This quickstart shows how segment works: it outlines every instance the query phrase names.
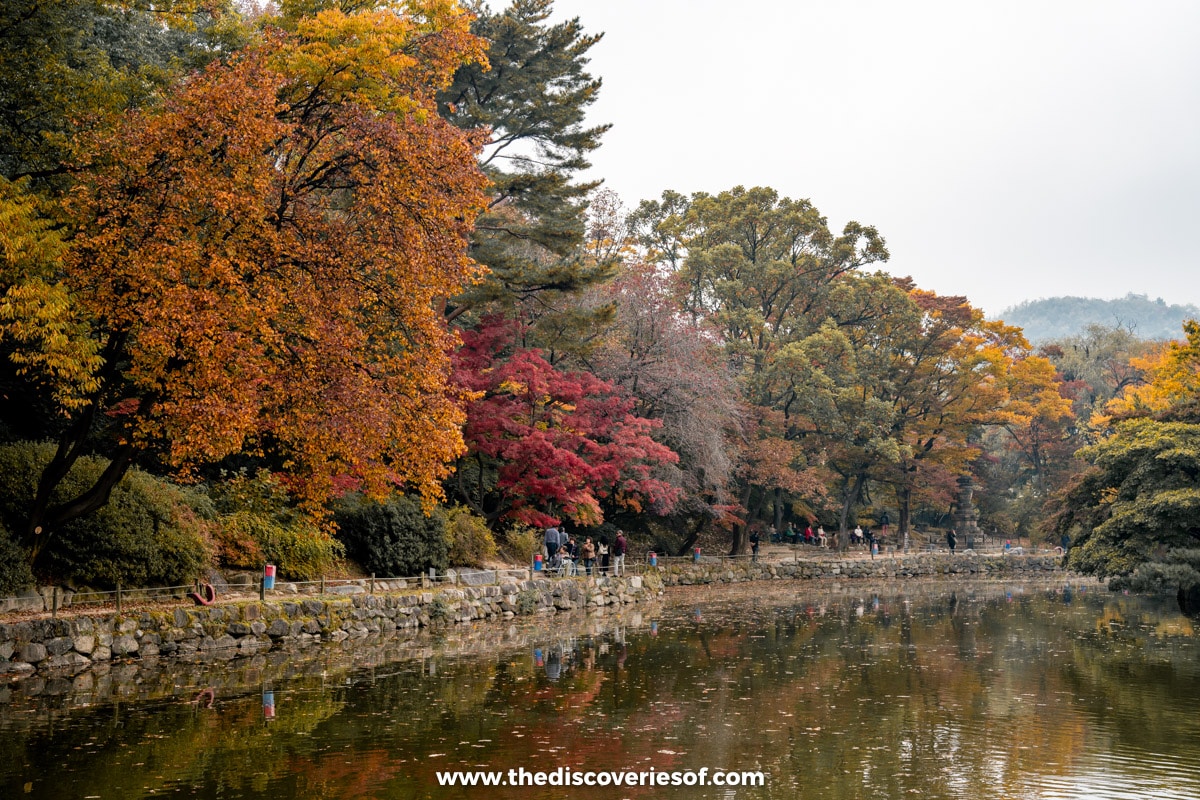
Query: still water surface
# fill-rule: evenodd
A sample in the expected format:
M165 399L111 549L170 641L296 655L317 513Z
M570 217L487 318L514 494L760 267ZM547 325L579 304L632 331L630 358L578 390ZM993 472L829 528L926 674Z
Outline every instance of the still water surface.
M0 798L131 798L159 796L229 798L559 798L564 797L871 798L1200 798L1200 643L1192 624L1169 603L1074 585L991 585L829 590L792 584L766 599L760 587L673 594L667 603L631 617L546 621L521 631L520 646L497 646L481 656L451 656L434 645L415 658L279 678L264 669L261 687L228 688L219 664L177 678L178 693L150 701L103 700L80 709L67 690L59 697L0 694ZM765 787L471 788L438 786L438 770L649 770L661 770L754 770L766 773ZM224 687L205 695L206 684Z

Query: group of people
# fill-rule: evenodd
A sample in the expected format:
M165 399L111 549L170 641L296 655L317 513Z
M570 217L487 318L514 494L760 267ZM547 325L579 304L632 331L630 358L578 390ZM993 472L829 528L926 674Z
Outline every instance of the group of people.
M608 575L620 576L625 573L625 560L628 544L623 531L617 530L615 541L610 545L607 539L602 537L595 541L587 536L582 544L577 543L575 537L564 530L552 527L545 530L544 544L547 569L562 575Z
M768 526L769 541L773 543L794 544L806 544L819 547L829 547L829 537L822 526L818 525L815 532L811 525L807 525L803 531L797 531L790 522L783 531L779 531L773 526ZM865 529L859 524L849 533L850 545L871 546L881 541L878 535L869 528ZM757 555L760 538L759 530L752 530L750 536L752 555ZM887 533L885 524L883 534Z
M797 544L805 544L822 547L828 547L828 537L822 526L818 525L815 532L811 525L807 525L802 533L789 522L784 531L779 531L774 525L768 526L768 535L770 543ZM751 546L752 560L757 562L761 540L761 536L758 527L752 527L750 532L749 541Z
M811 524L807 525L803 531L797 531L791 522L785 528L781 533L774 526L770 526L770 541L774 543L795 544L805 544L823 547L828 547L828 536L820 524L814 532Z
M860 525L856 525L854 529L850 534L850 545L867 545L876 543L876 536L869 527L865 529Z

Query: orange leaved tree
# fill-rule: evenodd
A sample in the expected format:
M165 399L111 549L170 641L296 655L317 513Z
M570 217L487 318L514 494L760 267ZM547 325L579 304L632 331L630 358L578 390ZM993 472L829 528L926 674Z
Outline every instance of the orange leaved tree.
M469 16L446 0L411 0L350 14L329 10L289 21L235 58L188 78L157 106L128 113L120 125L81 142L75 160L80 180L64 206L72 233L62 256L24 282L65 293L73 331L89 340L87 378L71 407L59 406L69 419L52 460L41 475L29 514L27 540L35 554L53 529L100 506L140 450L154 447L165 462L183 470L239 452L262 452L283 465L293 488L312 509L347 479L371 494L401 483L432 497L461 448L463 415L449 382L448 351L454 342L433 305L475 279L479 269L465 254L465 236L483 205L484 179L476 165L479 140L441 120L433 100L459 65L482 59L482 42L468 33ZM98 430L111 463L96 484L75 498L55 492L79 456L96 446ZM8 327L38 327L33 310L22 323L18 309ZM24 339L32 349L46 344L35 332Z

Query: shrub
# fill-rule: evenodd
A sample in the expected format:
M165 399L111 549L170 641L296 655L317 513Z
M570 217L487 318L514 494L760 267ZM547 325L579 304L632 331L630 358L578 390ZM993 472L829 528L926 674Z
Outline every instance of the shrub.
M494 559L497 553L496 543L485 521L463 506L455 506L447 510L445 531L449 550L449 562L455 566L480 566L486 561Z
M449 602L446 598L441 595L436 595L427 607L427 613L431 624L437 625L451 621L453 617L453 611Z
M246 569L259 569L266 563L275 564L280 577L296 580L312 580L336 570L345 550L341 543L321 530L315 523L301 516L288 519L246 511L224 516L220 523L222 531L218 538L224 563L228 566ZM234 550L230 543L235 543L238 549Z
M649 550L661 555L667 555L669 556L681 554L681 548L684 540L672 531L660 528L652 530L652 536ZM765 534L762 541L767 542Z
M217 509L222 512L219 529L214 537L220 562L227 567L258 570L267 562L276 565L280 577L296 580L313 580L336 569L345 551L341 543L321 530L314 521L295 509L288 494L275 477L265 470L252 475L240 473L213 487L212 492Z
M255 570L268 562L254 536L257 526L252 521L259 518L252 514L234 514L222 516L213 537L216 557L220 565L229 568Z
M36 493L37 485L42 469L51 459L54 449L49 443L17 442L0 445L0 521L10 531L24 531L32 501Z
M132 468L112 490L109 502L96 512L51 532L35 566L53 578L98 586L186 584L200 575L210 559L209 537L214 527L215 511L203 493L180 486ZM29 508L42 467L53 457L53 444L22 442L0 446L0 513L9 525L21 520ZM76 496L91 486L107 466L107 459L85 456L76 463L51 502Z
M200 576L209 562L211 553L207 539L214 526L212 508L201 493L174 485L138 470L131 470L114 489L108 503L94 514L64 525L43 553L48 572L93 585L184 585ZM97 476L104 467L97 465Z
M504 533L505 549L508 555L518 563L528 565L532 560L535 554L542 552L544 540L544 531L525 525L515 524Z
M417 575L432 567L444 572L448 565L448 550L445 531L446 517L442 509L436 508L426 515L419 500L403 495L396 495L381 503L353 495L343 501L334 514L339 530L338 536L345 545L349 555L371 572L381 577L400 577Z
M33 585L34 579L28 563L28 554L10 535L4 528L0 526L0 597L14 596L20 591Z
M539 599L538 593L533 590L524 590L517 595L515 606L519 615L527 616L533 614L537 611Z

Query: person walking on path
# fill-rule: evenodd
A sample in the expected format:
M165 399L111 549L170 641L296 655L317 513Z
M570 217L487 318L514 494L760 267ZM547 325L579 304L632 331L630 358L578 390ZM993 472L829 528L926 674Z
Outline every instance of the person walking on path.
M582 556L585 573L589 577L593 575L596 553L596 549L591 537L587 537L582 547Z
M752 562L757 562L758 558L760 542L760 538L757 530L753 530L750 535L750 540L752 552Z
M946 538L948 547L951 554L954 554L957 541L956 533L952 528L947 534Z
M618 576L625 573L625 558L627 550L627 541L622 530L618 530L615 543L612 550L613 560L613 575Z

